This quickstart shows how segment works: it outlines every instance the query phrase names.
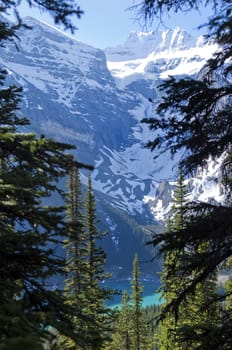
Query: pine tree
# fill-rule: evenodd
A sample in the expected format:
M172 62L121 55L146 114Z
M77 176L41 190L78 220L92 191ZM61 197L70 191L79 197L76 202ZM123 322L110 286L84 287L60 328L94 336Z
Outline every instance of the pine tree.
M180 272L181 268L179 259L179 255L183 255L183 250L173 250L164 255L163 269L161 275L161 283L160 292L162 293L162 297L165 301L165 303L161 308L161 312L171 300L175 298L178 291L182 289L182 282L180 276ZM176 338L177 319L176 318L175 313L169 312L166 316L160 323L155 333L155 343L159 350L171 349L176 350L180 349L180 344L177 343ZM185 226L184 210L185 198L187 194L186 188L184 184L182 171L180 171L176 187L174 191L174 199L173 197L174 204L172 210L174 214L174 218L169 217L167 225L167 235L171 235L174 230L183 230ZM176 274L169 273L170 268L174 263L176 267Z
M138 255L137 257L137 253L134 258L133 265L133 276L131 284L132 286L132 323L131 336L132 350L147 350L151 349L151 340L148 325L146 324L144 316L142 310L142 293L143 289L139 277L140 273L139 272Z
M20 116L19 107L22 93L22 89L15 86L7 86L6 78L8 73L1 69L0 74L0 194L1 198L0 213L0 252L1 256L0 275L0 349L43 349L46 338L51 336L50 328L60 330L62 334L67 334L82 343L82 339L74 332L68 316L71 310L64 302L61 290L52 288L57 275L63 272L63 258L56 255L56 246L60 243L60 239L66 232L63 216L63 208L58 205L46 205L50 197L55 195L57 199L63 194L57 183L64 177L73 165L80 166L68 152L74 147L60 143L42 136L38 137L32 133L24 133L25 128L29 123L28 119ZM52 11L55 19L70 28L69 15L75 12L73 6L64 1L50 5L42 1L40 6ZM17 40L16 31L22 24L20 18L18 25L11 25L1 17L0 26L0 45L4 47L4 40ZM4 15L8 9L13 9L17 12L18 1L8 1L2 0L0 8L0 13Z
M132 348L131 340L132 324L131 319L132 311L131 306L129 303L129 296L127 292L128 291L124 291L122 297L121 309L118 312L118 314L116 320L113 334L112 338L112 342L110 344L109 349L114 350L131 350Z
M156 343L159 350L171 349L175 350L184 349L206 349L209 345L209 338L216 327L217 323L220 319L219 307L211 303L216 294L216 279L215 275L211 275L207 280L198 285L194 294L189 296L179 305L178 314L174 312L168 312L156 330ZM189 246L188 248L185 247L181 250L172 250L165 255L163 270L161 276L161 291L165 302L163 309L180 293L186 283L185 279L190 280L191 276L186 277L182 274L185 269L185 261L190 258L194 248ZM174 194L174 204L173 209L174 213L174 217L168 221L167 235L172 235L176 230L179 232L184 229L190 219L185 213L185 199L187 194L181 171L179 177ZM196 248L198 253L202 254L207 250L207 246L201 245ZM172 266L175 265L175 273L173 273ZM207 343L205 343L206 335L207 333Z
M186 248L190 246L194 248L188 260L184 259L185 269L182 273L186 277L184 287L168 305L165 311L176 310L187 296L197 292L198 286L205 283L212 274L216 274L232 254L232 215L231 198L232 194L231 167L231 141L232 137L231 96L232 92L230 76L231 72L232 36L232 5L230 0L224 0L219 2L215 0L205 1L163 1L151 0L143 1L139 7L140 15L142 11L145 18L152 19L172 10L179 11L197 9L202 5L211 5L214 12L207 25L208 31L206 38L219 45L213 57L209 59L196 78L178 78L171 77L162 83L160 87L162 98L156 109L153 117L142 120L148 124L151 130L155 130L155 138L146 144L150 149L162 152L169 151L174 154L181 150L186 150L180 162L185 175L193 174L196 170L205 166L209 159L222 159L222 183L225 196L225 202L220 204L192 202L185 207L193 217L184 230L177 231L170 235L159 234L154 237L153 244L160 246L160 253ZM229 315L225 313L219 330L215 331L215 338L221 340L213 345L215 349L227 348L228 336L224 336L224 329L231 324ZM232 291L227 289L226 293L222 296L215 296L214 301L216 305L219 299L223 302ZM173 274L177 271L173 262L172 267Z
M85 217L84 222L86 242L86 251L87 253L85 263L86 272L85 279L85 298L82 302L82 309L84 314L90 319L94 321L94 322L86 324L83 333L88 339L90 345L87 349L100 349L108 336L107 334L109 330L108 323L108 318L107 316L110 312L109 308L107 308L105 304L107 300L111 298L113 291L107 288L102 287L102 284L110 275L104 271L104 267L106 255L100 244L105 234L98 231L97 225L95 197L92 191L91 179L89 175L85 204Z
M138 258L136 253L134 258L133 265L133 275L131 283L132 289L131 303L129 300L129 296L126 291L123 292L122 301L122 306L118 313L116 320L114 331L111 344L106 349L115 350L150 350L152 347L152 338L142 307L142 294L143 288L139 278L140 272L139 274Z
M64 289L65 303L68 305L72 306L73 312L70 319L75 328L75 330L82 334L82 330L87 322L94 323L93 319L89 319L83 314L82 305L83 299L86 300L86 261L87 257L85 232L83 220L84 220L82 192L79 171L76 166L71 169L69 174L68 181L67 212L67 228L68 232L66 240L64 242L64 248L66 252L66 263L65 268L66 276ZM57 347L61 349L78 349L82 348L71 338L58 335L57 340ZM83 340L88 344L88 340L85 340L82 335Z
M80 292L81 294L82 286L82 279L84 272L84 238L83 215L83 203L80 178L78 168L74 167L71 171L69 177L69 185L68 202L67 209L68 231L68 238L65 242L66 258L66 271L67 275L65 292L67 291L69 298L69 302L72 304L71 300L73 295L74 301Z
M1 135L0 139L1 149L0 195L2 199L0 211L1 224L0 245L1 260L0 273L0 284L1 310L5 310L10 305L8 313L0 313L0 318L3 317L3 321L0 320L1 332L0 345L6 344L13 349L9 342L15 342L14 338L26 342L28 337L41 337L41 325L46 324L59 328L65 333L65 327L61 320L66 318L67 307L64 305L62 295L58 290L54 291L48 286L57 274L62 272L63 258L55 255L55 247L59 242L59 238L65 234L65 224L63 220L63 207L44 204L45 199L57 192L57 196L63 194L57 184L59 179L65 176L71 165L75 163L72 156L64 153L73 147L43 137L38 138L33 134L23 133L18 129L28 123L25 119L20 119L16 113L19 100L18 89L12 88L0 89L0 96L1 122L0 127ZM67 331L71 333L71 326L69 325Z
M218 328L218 334L216 334L217 343L220 345L221 338L223 337L224 340L222 349L225 350L223 349L229 350L232 346L232 335L231 331L232 327L232 292L231 294L232 288L232 281L231 272L232 262L232 258L230 258L225 262L227 263L223 265L225 273L227 271L228 275L226 281L222 283L222 287L226 296L222 309L222 320L223 328L219 327Z
M112 291L100 285L110 275L104 272L104 265L106 256L104 251L99 245L105 234L100 233L97 229L96 224L97 222L95 208L95 197L92 192L91 178L89 177L85 203L83 203L80 179L77 167L71 170L69 181L68 207L68 238L65 243L66 253L66 267L67 277L65 283L65 291L66 303L70 305L74 308L74 312L71 318L76 330L81 333L85 344L81 346L69 338L60 336L58 342L59 348L76 349L98 349L102 348L103 343L107 337L108 327L108 315L110 310L105 306L105 301L111 297Z

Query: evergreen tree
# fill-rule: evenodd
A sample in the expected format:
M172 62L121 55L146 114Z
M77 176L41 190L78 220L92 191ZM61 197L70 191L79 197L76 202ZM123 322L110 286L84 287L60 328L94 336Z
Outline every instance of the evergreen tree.
M176 350L183 349L207 349L209 344L209 337L220 319L219 308L215 305L211 303L216 294L216 279L213 274L206 280L198 285L194 294L189 296L180 304L178 315L174 312L168 312L165 318L160 324L156 332L156 343L159 350L170 349ZM165 309L168 304L180 293L186 283L185 279L190 279L191 275L187 277L182 274L185 269L185 261L191 258L192 251L192 247L188 246L181 250L172 250L165 255L164 266L161 276L161 290L165 303L162 308ZM168 223L167 235L172 235L172 232L184 230L190 218L185 216L185 198L187 194L181 171L180 173L176 188L174 192L174 207L173 205L174 217ZM207 246L200 245L196 250L200 253L207 252ZM171 268L175 264L175 275ZM207 344L205 342L207 334Z
M151 339L148 326L145 321L145 319L142 310L142 293L143 289L139 277L140 273L139 272L138 258L137 253L134 258L133 264L133 268L132 289L132 323L131 336L132 350L146 350L151 349Z
M68 234L66 239L64 242L64 246L66 253L66 262L65 269L66 275L64 291L65 301L66 305L71 305L73 309L73 313L70 318L75 328L75 330L82 334L82 330L86 322L94 323L94 319L88 320L82 311L82 306L83 298L85 301L86 295L86 267L85 267L87 256L87 252L85 247L86 243L85 233L83 221L84 220L82 195L80 178L78 169L75 165L71 170L69 174L68 183L67 212L67 226ZM82 348L72 338L59 335L57 341L58 348L63 349L78 349ZM86 339L86 346L88 341Z
M183 250L172 250L171 252L167 252L164 257L163 269L161 275L161 285L160 290L162 297L165 301L161 308L161 312L178 293L178 290L182 290L182 282L180 276L180 272L181 268L179 259L179 255L183 255ZM186 199L187 192L184 184L182 171L180 171L176 187L174 191L174 199L173 197L174 204L172 210L174 214L174 218L169 217L167 227L167 235L171 235L173 230L184 230L186 218L184 216L184 206ZM176 350L180 349L180 345L176 340L176 336L177 320L175 314L171 312L169 312L159 325L155 333L155 343L159 350L171 349ZM174 264L176 265L176 273L169 274L169 267Z
M89 175L85 204L85 217L84 222L86 242L86 251L87 253L85 263L86 272L85 279L85 299L82 300L82 309L84 314L90 319L94 320L94 322L86 324L83 333L87 338L90 345L87 349L100 349L103 345L104 341L108 336L109 327L108 326L108 318L107 316L110 312L109 308L107 308L105 304L107 299L111 299L113 291L107 288L102 287L102 284L110 275L104 271L104 267L106 255L100 244L105 234L98 231L97 226L95 197L92 191L91 179Z
M22 89L15 86L7 86L6 80L7 72L1 69L0 74L0 194L1 198L0 213L0 223L1 227L0 240L0 252L1 256L0 273L0 349L44 349L45 338L51 336L50 328L59 330L64 334L68 334L82 344L82 338L74 332L68 316L72 310L64 303L64 299L60 290L51 288L57 275L63 271L63 258L56 255L56 246L59 242L59 238L65 234L65 223L63 219L63 208L57 205L45 205L47 199L53 195L59 196L63 194L58 185L59 181L64 177L73 165L80 166L67 151L72 150L71 146L43 137L37 137L33 134L22 132L29 122L26 118L20 116L19 105L21 98ZM76 11L73 6L66 1L56 2L34 1L43 8L51 11L57 22L62 22L65 26L70 28L69 16ZM18 25L11 25L1 17L0 24L0 45L4 47L4 41L16 38L16 30L22 25L20 17ZM2 0L0 8L0 13L4 15L8 9L13 9L17 12L18 1L10 1Z
M1 256L0 277L1 316L4 321L0 320L1 332L0 345L6 343L9 348L14 347L8 342L14 342L16 338L22 337L21 342L25 341L31 334L34 339L41 331L41 325L48 324L58 328L62 327L65 333L65 327L61 320L65 318L65 307L61 296L58 290L52 291L49 285L57 274L62 272L63 259L55 254L55 247L59 242L59 237L65 234L65 225L63 221L63 208L55 205L45 205L44 200L55 193L62 194L57 184L59 179L65 176L71 165L75 163L71 155L64 153L72 147L43 137L37 138L34 134L24 133L18 130L28 122L24 119L20 119L12 108L17 108L19 100L18 89L11 87L0 90L0 106L1 112L0 130L1 134L0 141L1 146L0 151L1 155L0 188L1 201L0 216L1 220L0 249ZM67 331L71 330L70 324Z
M99 244L104 235L99 232L96 227L95 198L92 192L91 178L89 177L85 203L83 204L80 179L78 170L75 166L71 171L69 179L68 210L68 238L65 243L66 253L66 267L67 277L65 283L65 291L66 303L74 308L74 312L71 318L75 328L82 336L85 341L85 345L81 345L69 338L60 336L58 342L59 348L76 349L100 349L107 336L108 326L108 316L109 310L105 305L105 301L111 297L112 290L101 287L101 283L110 275L104 272L104 265L106 256ZM85 205L85 210L82 209Z
M232 292L231 294L232 288L232 281L231 272L232 262L232 258L231 258L229 259L228 259L224 267L225 271L227 271L228 275L228 277L224 283L223 282L222 286L226 295L225 301L224 301L222 309L222 318L223 328L219 327L218 330L218 334L216 334L217 343L221 341L219 340L223 337L224 341L222 349L224 349L229 350L232 346L232 331L231 333L232 325Z
M124 290L122 297L122 303L121 308L118 312L118 313L115 324L112 340L109 347L110 350L131 350L132 348L131 340L132 324L131 319L132 311L131 306L129 303L129 297L128 293Z
M65 286L65 290L68 294L68 300L72 305L72 295L74 298L74 303L77 296L81 293L82 289L82 279L84 272L84 261L85 255L84 248L84 240L83 209L83 203L80 178L78 168L74 167L71 171L69 175L69 187L67 211L68 231L68 238L65 242L66 258L66 269L67 277Z
M142 308L142 292L143 290L141 282L140 284L139 273L138 258L136 253L134 258L133 265L133 275L131 284L132 288L132 293L131 302L130 304L129 296L126 291L123 292L121 309L119 310L117 315L113 334L112 341L105 349L110 350L150 350L152 347L152 336L150 330L148 326L148 322L145 316L144 312Z
M178 78L170 77L160 87L162 98L156 109L156 114L151 118L144 119L151 129L156 130L155 139L147 144L150 149L162 152L169 150L173 155L180 150L186 150L181 160L181 167L185 174L191 174L206 164L209 158L213 159L218 158L224 159L222 166L222 182L224 186L225 202L219 205L195 202L189 203L186 207L193 216L183 231L177 231L170 235L159 234L155 236L153 241L154 245L160 245L160 253L192 247L192 252L188 259L183 259L183 264L186 268L182 271L184 282L183 289L179 291L175 298L171 300L165 311L177 310L181 303L191 294L197 292L198 286L205 283L211 275L218 272L232 254L232 237L231 176L231 141L232 137L231 96L232 92L230 75L231 71L232 37L232 5L230 0L224 0L219 2L215 0L207 1L163 1L151 0L142 2L139 9L143 11L145 18L152 19L156 16L160 16L166 11L179 11L197 9L203 4L212 6L215 11L208 23L208 33L206 37L218 44L218 48L214 55L206 63L196 78ZM223 331L230 324L230 315L226 314L215 334L220 345L213 344L215 349L227 348L227 342L228 338ZM215 296L215 303L226 298L231 292L228 288L224 296ZM174 275L177 271L174 263L170 269Z

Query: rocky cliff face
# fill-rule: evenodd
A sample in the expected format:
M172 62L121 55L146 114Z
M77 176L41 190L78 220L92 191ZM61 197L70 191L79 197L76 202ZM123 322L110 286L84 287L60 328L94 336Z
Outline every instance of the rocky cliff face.
M142 146L152 137L146 125L140 123L142 118L151 115L153 106L159 97L157 85L170 74L177 75L196 74L215 49L212 45L204 45L201 38L196 40L179 28L173 31L142 33L131 33L125 43L115 48L107 48L105 52L79 42L50 26L31 18L26 18L25 23L33 29L22 29L19 35L18 50L12 42L0 50L0 65L7 68L9 82L21 85L24 90L21 112L29 117L31 124L30 128L36 132L76 146L75 154L79 161L94 165L95 169L92 174L93 186L97 196L97 205L103 229L108 228L109 234L104 243L108 256L108 267L119 277L127 274L131 269L134 254L136 250L142 260L148 260L154 252L143 244L156 230L160 230L171 206L173 183L177 169L178 156L172 160L167 153L154 162L152 153ZM215 179L218 175L219 168L215 165L210 174L211 181L207 181L207 174L197 180L192 178L192 187L196 196L211 196L219 188ZM152 271L155 265L146 266L143 273ZM82 180L86 184L86 175L83 171ZM153 99L153 105L148 101Z

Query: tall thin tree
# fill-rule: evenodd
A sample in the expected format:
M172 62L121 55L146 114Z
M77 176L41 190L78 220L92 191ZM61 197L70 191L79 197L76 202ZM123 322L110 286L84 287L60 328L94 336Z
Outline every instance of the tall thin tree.
M68 181L67 210L67 237L64 241L64 247L66 254L66 263L65 268L66 276L64 289L65 303L71 306L73 311L70 319L78 333L82 334L83 341L85 341L85 346L80 347L83 348L88 345L88 340L84 338L83 331L88 323L94 324L94 319L88 319L84 314L82 304L87 297L86 286L87 285L86 276L87 270L86 265L87 253L84 223L84 214L83 210L84 206L82 195L82 189L78 167L74 166L69 172ZM61 349L79 349L80 345L70 338L59 335L57 341L57 347Z
M67 209L68 237L69 238L65 241L66 259L66 269L67 277L65 285L65 290L68 295L68 301L71 302L73 294L74 298L74 303L78 296L81 292L82 288L84 268L84 261L85 257L84 253L85 245L84 229L83 220L83 202L79 172L76 166L70 172L69 177L69 181L68 183L69 187Z
M108 338L108 320L107 316L110 312L110 309L106 305L106 301L111 298L113 291L106 287L105 288L103 282L111 275L104 271L106 255L100 244L106 233L102 233L97 229L97 224L95 195L93 194L92 187L91 178L89 175L88 180L88 186L86 194L85 207L85 217L84 221L86 242L86 251L87 253L85 262L86 272L85 280L86 286L86 299L82 301L83 312L90 318L94 320L94 323L87 325L85 330L83 330L89 340L89 344L95 344L88 348L91 349L101 349L105 339Z
M142 285L140 281L140 276L138 258L137 254L135 254L133 265L133 276L131 284L132 286L132 316L131 341L132 345L131 350L147 350L151 349L151 337L149 333L149 329L143 314L142 309L142 293L143 289Z
M131 350L132 348L131 340L132 324L132 310L131 306L129 302L130 299L128 294L127 291L124 291L122 296L121 309L117 311L117 315L115 325L113 331L112 341L109 346L108 349L115 350Z

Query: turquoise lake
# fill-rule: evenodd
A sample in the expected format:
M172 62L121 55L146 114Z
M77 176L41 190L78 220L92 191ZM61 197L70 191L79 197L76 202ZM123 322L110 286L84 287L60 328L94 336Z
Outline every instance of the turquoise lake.
M160 298L160 294L156 292L159 286L159 282L155 281L149 281L145 280L147 281L141 281L141 283L143 287L143 294L142 292L143 299L142 306L145 307L147 306L156 304L157 305L161 304L162 300ZM129 280L120 280L118 281L107 281L106 286L112 289L116 289L121 291L122 293L125 289L126 290L130 296L131 292L131 281ZM121 300L121 295L116 295L118 296L114 296L113 300L107 303L109 306L114 307L120 306Z

